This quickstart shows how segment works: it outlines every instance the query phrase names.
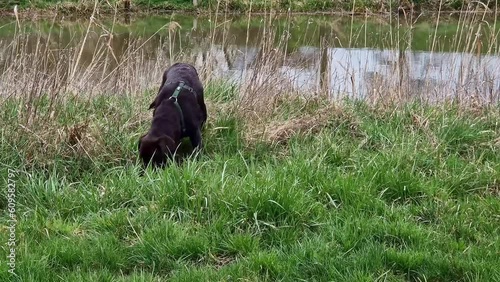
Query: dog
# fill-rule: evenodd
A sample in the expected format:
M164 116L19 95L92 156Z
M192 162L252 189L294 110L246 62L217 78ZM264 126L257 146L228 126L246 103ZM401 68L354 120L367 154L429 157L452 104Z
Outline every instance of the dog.
M156 167L164 167L168 159L172 159L173 155L184 137L189 137L193 150L201 150L202 146L202 139L201 130L207 119L207 113L203 95L203 87L196 70L192 65L181 63L176 63L165 71L162 78L162 83L156 97L149 107L149 109L154 109L152 121L150 129L147 134L141 136L138 143L138 147L139 155L145 167L150 163Z

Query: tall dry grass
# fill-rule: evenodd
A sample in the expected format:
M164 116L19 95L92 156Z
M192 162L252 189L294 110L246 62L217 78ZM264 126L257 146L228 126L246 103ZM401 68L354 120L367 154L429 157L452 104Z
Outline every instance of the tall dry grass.
M338 97L365 98L376 104L401 103L417 99L426 102L435 102L442 96L466 104L478 104L498 102L499 90L495 88L495 77L485 77L478 60L486 56L498 56L499 49L496 17L492 24L486 21L487 8L477 5L465 7L468 13L461 14L452 49L464 56L453 56L453 60L462 60L453 63L461 74L462 82L454 89L435 85L432 77L435 73L430 64L419 87L420 93L415 93L415 86L409 74L412 70L411 49L413 40L412 31L419 16L414 14L390 15L391 33L385 49L389 50L392 61L385 75L376 74L366 82L369 86L364 96L356 92L359 81L366 79L354 71L350 59L340 63L341 69L332 74L331 41L321 37L319 52L313 57L300 60L318 60L316 72L320 74L317 83L305 90L295 83L302 75L299 63L295 72L286 71L284 67L297 61L294 53L289 52L288 40L293 28L289 23L278 34L278 29L274 28L278 21L276 13L271 10L264 14L259 35L247 33L247 41L244 52L244 67L236 77L239 96L237 106L256 118L273 115L273 111L281 101L293 97L303 99ZM23 121L28 124L38 116L38 98L45 97L50 101L50 113L55 112L55 101L74 95L81 97L93 97L97 95L122 95L133 96L149 91L156 91L163 70L173 62L181 60L196 64L205 83L221 79L216 49L226 49L231 43L228 33L230 21L227 5L217 1L216 13L210 15L210 35L196 47L202 55L201 60L191 53L184 51L180 40L182 27L174 21L168 23L148 38L130 38L122 54L118 57L113 46L116 15L111 26L106 26L95 12L88 21L85 33L66 46L59 46L52 32L35 34L28 32L20 20L16 19L14 38L10 44L2 45L0 53L4 54L3 68L0 74L0 97L22 97L22 111ZM343 76L352 91L332 88L330 77ZM144 48L151 39L164 30L168 31L154 51ZM249 36L256 36L260 38L255 58L249 58ZM355 29L351 26L349 44L353 38L366 38L366 26ZM432 52L439 52L437 32L435 31L430 48ZM479 52L484 44L484 34L487 34L487 54ZM215 40L216 34L222 34L222 43ZM249 10L247 26L248 31L252 14ZM438 15L435 24L436 31L441 19ZM286 14L286 22L291 23L291 14ZM154 59L149 55L154 52ZM480 86L471 87L473 83Z
M364 75L369 66L367 61L354 61L361 49L352 49L325 35L320 38L319 47L305 56L298 51L290 52L289 40L293 29L292 14L285 15L285 25L272 10L262 16L262 23L257 34L250 34L251 12L247 13L245 46L234 48L229 31L231 20L226 6L217 7L218 13L210 15L210 28L208 34L193 47L184 46L181 41L183 25L171 20L148 37L130 36L121 42L115 35L117 15L109 25L96 13L87 22L82 35L73 35L67 43L60 41L61 35L55 29L57 18L53 19L49 32L31 33L27 24L20 20L14 20L11 26L15 31L14 39L6 44L0 43L0 106L15 101L17 113L0 122L3 132L9 136L24 138L18 150L27 164L48 164L59 156L74 159L84 156L93 162L95 158L111 158L114 162L135 157L129 149L150 122L151 114L146 108L158 89L163 70L175 61L183 61L195 64L207 89L207 104L209 112L209 124L214 124L225 118L235 118L238 122L238 129L251 147L258 139L281 144L297 133L311 134L331 125L331 120L341 120L355 131L359 122L342 110L342 99L363 99L378 109L396 111L407 102L416 101L427 103L451 101L469 109L480 111L492 104L499 104L500 89L494 89L497 77L488 77L481 67L493 56L498 56L499 50L496 18L493 24L485 22L483 14L467 13L460 17L456 38L453 42L454 55L451 64L461 76L459 83L438 85L434 79L436 75L445 75L429 64L427 69L419 70L424 74L420 85L416 85L410 74L416 68L411 47L414 41L412 32L418 16L408 15L390 19L392 32L385 38L382 54L388 62L383 72ZM230 49L242 57L243 67L237 71L222 67ZM352 44L363 37L366 44L368 14L364 26L349 29L348 42ZM431 61L441 59L438 36L436 32L431 41ZM486 53L477 53L485 37L478 32L487 34L489 44ZM331 33L341 34L337 21L331 22ZM313 45L305 35L298 39L303 46ZM223 126L210 129L212 135L227 129ZM85 109L73 110L78 116L71 117L71 107L81 107ZM316 33L316 27L308 25L307 32ZM136 132L137 135L124 137L122 132ZM359 93L361 83L366 86L364 93ZM342 88L333 83L342 80ZM282 29L274 28L281 23ZM157 39L157 44L148 44Z

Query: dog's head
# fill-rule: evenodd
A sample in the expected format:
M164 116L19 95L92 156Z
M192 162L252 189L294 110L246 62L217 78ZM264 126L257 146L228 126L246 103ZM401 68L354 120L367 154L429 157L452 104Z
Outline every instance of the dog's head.
M148 135L144 135L139 139L138 145L139 155L145 167L150 163L156 167L162 167L166 165L167 159L171 158L176 148L175 143L173 139L166 135L158 137L152 137Z

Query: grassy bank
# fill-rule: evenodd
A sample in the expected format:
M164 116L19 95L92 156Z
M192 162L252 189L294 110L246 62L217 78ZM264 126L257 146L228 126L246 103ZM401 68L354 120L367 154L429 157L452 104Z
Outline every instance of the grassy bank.
M208 0L200 0L197 7L193 6L192 0L131 0L131 11L136 12L148 12L169 10L206 12L211 11L223 11L234 12L251 11L255 12L272 10L286 12L290 9L293 12L339 12L346 11L363 13L367 11L376 12L402 12L401 7L407 13L413 10L418 11L449 11L490 8L496 11L495 1L483 0L473 2L462 0L447 1L429 0L408 0L404 1L386 0L368 0L362 1L342 0L338 1L326 0L300 0L296 1L280 0L269 1L261 0L230 0L226 1ZM22 9L28 9L32 12L37 10L40 12L57 10L62 13L72 14L78 12L83 14L91 13L95 4L94 0L66 0L62 1L56 0L8 0L1 3L0 8L7 12L17 5ZM124 9L124 1L111 0L99 3L101 13Z
M2 187L16 186L14 193L0 188L0 257L12 253L5 243L15 233L16 277L10 276L8 264L0 263L0 281L251 281L499 281L500 147L500 108L494 76L479 82L465 78L459 90L437 86L431 76L422 78L432 92L415 93L402 56L392 64L399 79L393 84L381 79L372 81L364 101L327 99L337 97L358 97L328 85L319 75L316 84L304 91L292 84L292 78L281 76L289 47L285 40L275 43L275 36L287 33L269 28L277 23L266 19L264 36L258 41L259 57L244 67L245 74L236 86L217 76L217 54L206 53L199 57L189 56L181 39L174 22L157 27L156 33L120 41L120 28L96 18L91 19L83 37L67 31L72 41L64 44L55 34L65 34L52 23L46 36L21 22L10 24L16 35L0 46L2 67L0 75L0 179ZM206 86L209 120L203 134L205 147L201 154L160 171L148 171L141 178L136 160L138 139L148 128L152 113L147 110L165 68L178 60L195 63ZM488 55L497 55L497 29L476 24L478 15L465 15L457 25L466 38L454 37L454 49L475 52L480 33L489 36ZM214 20L203 42L196 43L197 48L208 51L220 43L215 39L223 17ZM11 234L8 206L15 198L17 225ZM391 38L383 45L388 49L403 47ZM472 77L488 73L486 69L477 67ZM158 33L160 45L146 45ZM348 56L343 62L347 74L351 64ZM296 69L322 72L320 63L314 68ZM362 33L351 31L349 42ZM409 36L405 45L420 38ZM488 92L479 87L491 82ZM124 47L119 54L112 46ZM360 77L353 72L351 82ZM222 39L222 46L233 44ZM436 28L433 42L440 34ZM460 72L469 65L461 64Z
M210 118L203 134L206 146L202 154L161 171L149 171L141 178L135 161L137 138L147 129L151 113L145 110L154 92L130 97L63 98L56 100L32 100L36 113L20 98L2 99L0 156L2 187L6 187L8 166L15 170L17 226L16 272L20 281L165 281L166 277L174 281L314 281L496 281L500 278L499 239L500 120L498 104L486 109L450 105L430 106L414 104L383 106L351 101L334 104L318 99L274 97L250 102L237 97L237 89L226 83L213 83L206 86ZM0 191L2 211L0 241L7 242L6 189ZM1 263L0 281L10 280L7 264ZM0 255L5 258L8 251L3 243Z

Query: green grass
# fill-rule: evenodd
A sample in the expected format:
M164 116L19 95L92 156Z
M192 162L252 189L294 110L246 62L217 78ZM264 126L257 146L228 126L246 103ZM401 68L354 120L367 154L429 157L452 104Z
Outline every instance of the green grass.
M174 281L307 281L494 281L500 280L499 193L500 165L498 104L489 109L465 109L456 105L432 106L413 104L385 109L350 100L333 107L314 134L301 130L272 144L263 136L250 138L256 120L235 110L236 87L220 83L206 86L210 119L204 131L205 147L203 153L160 171L149 170L140 178L136 148L138 137L147 130L151 113L146 110L153 93L138 97L69 98L64 102L57 102L51 119L48 100L38 102L38 116L27 125L19 99L5 97L1 109L0 154L2 187L6 187L7 167L17 169L17 279L9 276L6 264L0 264L0 281L164 281L168 278ZM310 113L314 113L330 105L320 100L280 99L270 113L262 118L262 126L275 122L289 123ZM0 241L6 242L6 188L0 194L1 218ZM3 243L0 256L6 258L7 250Z
M339 11L346 11L365 12L365 10L380 11L389 11L392 9L395 13L400 5L408 9L411 2L417 10L427 10L438 11L441 3L441 10L460 10L467 6L470 1L460 0L447 1L429 0L411 0L407 1L383 0L360 0L356 1L348 0L340 0L336 1L328 0L235 0L223 1L218 5L218 0L198 0L200 10L207 10L216 11L218 6L220 11L225 10L236 12L247 11L251 8L253 12L260 11L265 11L271 8L285 12L289 9L296 12ZM62 7L61 12L72 12L77 11L84 12L92 9L94 4L94 0L8 0L0 3L0 9L11 9L14 5L18 5L23 8L52 9L58 6ZM174 10L191 11L196 10L191 0L131 0L133 9L137 11L152 10ZM122 1L112 0L104 2L100 5L101 12L110 11L112 7L108 4L122 6ZM489 5L490 8L494 8L495 1L481 0L480 8L484 5Z

